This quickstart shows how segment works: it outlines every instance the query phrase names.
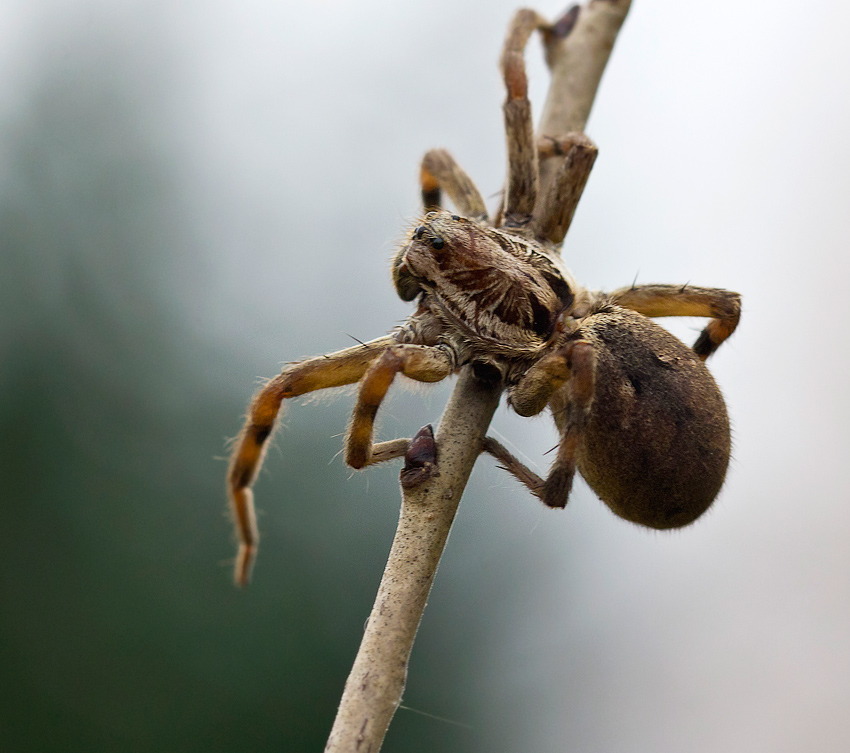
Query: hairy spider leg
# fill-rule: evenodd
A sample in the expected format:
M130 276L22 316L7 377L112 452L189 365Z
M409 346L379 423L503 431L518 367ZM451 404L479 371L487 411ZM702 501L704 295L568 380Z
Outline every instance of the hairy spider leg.
M363 344L289 365L276 377L269 381L254 397L249 407L246 423L238 437L231 458L227 478L228 489L239 545L234 575L237 584L244 585L248 582L259 539L251 487L261 466L269 439L273 431L283 400L318 390L346 385L358 382L374 360L397 340L392 336L386 336Z
M585 135L578 133L571 133L558 139L544 137L538 141L538 154L540 159L565 156L561 162L546 190L537 203L531 223L531 230L538 239L557 244L562 242L571 224L576 208L596 159L598 150L594 143Z
M549 28L548 22L533 10L523 9L516 13L509 28L500 61L500 66L507 92L507 96L503 108L508 157L508 176L504 210L504 227L524 227L531 219L537 200L539 180L537 151L530 102L528 98L528 85L523 54L529 38L534 29L544 30Z
M721 289L700 287L688 285L681 286L661 284L647 284L618 289L608 295L611 302L649 317L683 316L710 317L711 320L701 333L692 347L703 362L733 333L739 322L741 311L740 294Z
M426 212L441 209L441 189L444 189L459 212L469 218L484 223L488 222L488 214L483 198L471 179L460 167L449 153L443 149L433 149L426 153L422 161L420 171L420 182L423 205Z
M375 416L390 386L398 373L421 382L438 382L454 372L454 359L448 350L442 347L407 344L399 344L384 350L383 354L371 365L361 380L358 397L346 439L346 463L353 468L361 468L373 462L373 436Z
M499 461L502 469L507 471L528 488L532 494L542 499L542 492L545 481L520 461L498 441L488 435L482 442L482 451L488 453Z
M567 503L575 473L578 444L587 424L595 389L596 358L593 347L589 342L580 340L572 343L564 356L572 375L566 386L568 401L565 415L561 417L556 415L555 419L562 433L557 455L545 483L542 498L544 503L551 507L564 507Z
M566 507L575 473L578 445L587 423L594 395L596 362L593 346L585 340L577 340L569 343L532 366L511 391L511 404L521 416L535 415L543 410L556 390L567 389L566 413L555 418L562 433L556 458L544 481L495 440L487 437L482 449L497 458L503 467L549 507L560 508Z

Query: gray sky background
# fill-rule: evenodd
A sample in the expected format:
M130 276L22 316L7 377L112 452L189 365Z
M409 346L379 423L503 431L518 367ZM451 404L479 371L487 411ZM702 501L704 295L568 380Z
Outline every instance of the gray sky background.
M516 572L493 594L495 649L477 668L481 688L492 694L492 726L474 734L494 749L537 751L845 751L850 740L846 714L850 699L850 518L847 304L850 131L850 6L835 1L809 5L761 0L706 4L634 0L587 128L601 152L563 253L567 263L588 287L606 289L637 281L699 284L738 290L745 304L740 329L709 364L726 397L734 428L735 456L722 494L703 521L672 535L644 531L615 518L581 482L564 514L543 510L487 459L480 461L431 599L476 598L474 570L516 560ZM410 312L393 294L387 266L396 241L417 211L417 162L432 145L448 147L488 197L499 191L505 167L497 60L514 3L321 1L308 2L79 2L4 0L0 33L0 115L13 123L42 65L79 66L106 80L121 73L136 82L127 96L151 107L146 136L175 167L181 219L194 239L190 252L152 258L166 294L195 338L227 354L234 389L249 397L257 375L273 375L281 363L380 335ZM438 417L449 388L442 386L393 397L382 425L386 436L405 435ZM494 428L542 469L557 437L549 419L523 420L502 411ZM259 496L267 548L289 521L273 498ZM538 113L547 80L538 41L532 40L527 58ZM358 488L392 481L365 473L346 482ZM670 327L690 341L700 324L689 320ZM75 35L99 40L87 53L68 44ZM293 408L292 415L326 411L327 400ZM276 468L280 455L269 455L272 477L304 470ZM126 72L97 62L117 58L126 55ZM564 8L542 4L537 10L553 18Z

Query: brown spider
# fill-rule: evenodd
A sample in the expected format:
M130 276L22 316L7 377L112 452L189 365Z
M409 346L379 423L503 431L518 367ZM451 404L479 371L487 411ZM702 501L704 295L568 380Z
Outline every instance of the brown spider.
M588 291L577 284L557 254L596 154L596 147L581 133L535 142L523 57L524 48L533 30L552 30L534 11L523 10L513 18L500 63L507 91L504 113L508 152L508 177L503 206L491 222L479 191L447 152L435 149L424 156L420 178L425 214L394 256L393 279L400 298L418 304L411 317L391 334L342 351L290 364L255 395L229 465L228 486L240 544L235 573L237 583L247 583L258 540L251 487L284 400L313 391L360 382L359 393L346 439L345 462L355 469L403 455L407 440L372 445L375 415L397 373L422 382L439 382L468 364L503 381L511 406L522 416L536 415L549 405L561 437L555 462L544 481L488 437L482 446L548 506L565 507L576 468L595 492L617 515L642 525L662 529L687 525L707 510L723 483L730 453L730 429L723 398L703 362L737 328L741 297L728 291L684 285L635 285L607 294ZM690 349L647 317L696 316L712 318ZM552 155L561 159L550 189L538 196L540 166ZM441 210L441 191L446 192L460 215Z

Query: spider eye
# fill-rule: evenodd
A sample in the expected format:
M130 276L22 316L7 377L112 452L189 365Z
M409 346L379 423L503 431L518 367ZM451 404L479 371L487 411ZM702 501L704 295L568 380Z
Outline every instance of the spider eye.
M434 237L431 241L431 245L435 250L439 250L443 248L445 244L444 240L439 237Z
M426 228L423 226L418 226L413 233L413 237L418 240L421 239L426 231Z

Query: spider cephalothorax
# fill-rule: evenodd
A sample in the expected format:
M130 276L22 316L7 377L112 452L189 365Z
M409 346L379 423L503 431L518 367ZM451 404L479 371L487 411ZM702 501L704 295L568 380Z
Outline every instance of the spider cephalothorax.
M584 302L588 295L577 284L558 256L547 251L538 243L454 214L433 211L426 214L396 255L393 267L396 288L403 300L411 300L419 295L418 319L435 318L444 340L464 342L465 361L476 356L492 355L517 360L534 356L554 340L558 318L572 312L578 302Z
M416 301L416 312L390 335L338 352L289 365L256 395L229 465L228 488L241 546L236 566L236 582L247 582L258 539L251 488L284 399L315 391L359 382L359 393L346 439L345 458L350 467L359 468L405 454L406 440L373 445L374 417L397 374L424 382L441 381L468 364L503 383L510 405L522 416L536 415L549 406L561 436L555 461L545 480L530 471L495 440L485 439L481 448L500 459L504 467L550 507L565 507L576 469L618 516L656 529L688 525L707 509L723 484L730 453L729 424L722 396L703 362L736 328L740 313L740 296L721 289L666 285L635 285L606 294L589 292L577 284L557 253L596 155L596 147L581 133L534 138L522 53L532 30L559 33L531 10L515 15L500 63L508 95L503 107L508 149L508 176L503 203L492 222L476 186L445 150L432 150L423 159L420 177L425 214L408 235L392 261L393 281L403 301ZM699 316L711 319L691 349L647 317ZM550 159L546 189L539 189L540 164ZM458 214L441 210L441 192L446 191Z

